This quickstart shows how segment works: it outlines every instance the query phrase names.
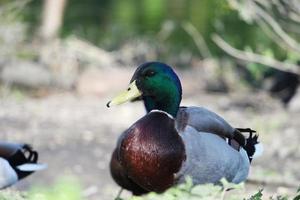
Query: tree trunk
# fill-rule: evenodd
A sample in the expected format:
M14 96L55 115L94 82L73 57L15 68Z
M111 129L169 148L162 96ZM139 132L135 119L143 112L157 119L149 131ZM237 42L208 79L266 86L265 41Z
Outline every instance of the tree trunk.
M42 19L41 30L40 34L43 39L48 40L52 39L58 36L59 31L62 25L65 7L67 0L44 0L43 13Z

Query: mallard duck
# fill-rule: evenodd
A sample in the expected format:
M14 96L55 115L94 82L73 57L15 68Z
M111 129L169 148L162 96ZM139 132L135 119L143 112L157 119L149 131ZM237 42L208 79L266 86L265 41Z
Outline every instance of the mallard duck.
M184 182L187 176L191 177L194 184L217 183L224 177L229 181L235 183L239 183L247 179L250 163L257 149L258 138L251 129L240 129L234 128L230 125L221 117L215 113L203 107L180 107L182 92L182 88L179 78L171 67L163 63L157 62L149 62L141 65L137 68L130 82L128 89L107 103L107 107L109 107L140 98L143 100L147 113L146 115L137 121L124 132L119 138L111 159L110 166L111 174L113 178L121 187L131 191L136 195L144 194L151 191L162 192L175 184ZM250 132L249 136L247 140L241 132Z
M26 177L35 171L44 169L47 166L44 164L37 164L38 158L38 153L32 149L32 147L27 144L20 144L14 143L0 142L0 189L2 189L12 185L17 182L17 181Z

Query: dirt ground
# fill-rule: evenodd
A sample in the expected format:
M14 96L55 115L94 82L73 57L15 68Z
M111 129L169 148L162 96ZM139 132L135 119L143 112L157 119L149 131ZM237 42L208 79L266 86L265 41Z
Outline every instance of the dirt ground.
M88 199L94 200L98 199L105 200L111 199L116 195L118 188L110 176L108 166L112 150L120 133L144 114L144 108L140 102L132 103L109 109L105 106L108 101L116 92L112 91L98 96L84 96L73 93L55 93L42 98L38 98L10 93L2 96L0 100L0 140L31 143L40 153L40 162L48 163L48 169L37 173L18 183L12 189L21 190L26 190L32 186L37 185L46 186L53 183L60 178L69 175L76 177L82 186L84 196ZM253 162L245 192L251 194L259 188L265 188L265 195L292 193L300 184L300 121L300 109L286 110L275 100L263 93L256 93L249 91L227 94L215 94L207 93L197 87L197 82L186 81L183 85L184 93L182 105L199 105L207 107L221 115L235 127L250 127L258 131L264 147L264 154ZM184 80L192 80L192 76L185 75ZM126 87L127 83L121 89Z

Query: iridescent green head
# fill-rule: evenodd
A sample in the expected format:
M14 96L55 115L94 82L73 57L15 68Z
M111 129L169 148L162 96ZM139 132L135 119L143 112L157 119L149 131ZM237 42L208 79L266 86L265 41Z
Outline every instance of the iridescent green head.
M181 102L182 89L180 81L178 77L171 67L163 63L157 62L148 62L139 66L136 70L130 82L131 83L127 91L123 93L111 101L107 105L109 106L119 104L133 99L141 96L144 102L147 112L155 109L164 111L170 114L175 118L179 108L180 100Z

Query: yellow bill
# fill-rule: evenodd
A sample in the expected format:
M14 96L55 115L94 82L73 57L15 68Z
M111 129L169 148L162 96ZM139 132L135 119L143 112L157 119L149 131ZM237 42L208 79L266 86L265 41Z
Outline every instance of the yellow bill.
M141 96L142 94L139 89L138 89L136 85L136 81L133 81L129 86L127 90L121 93L117 96L107 103L107 107L110 107L115 105L119 105L126 102L134 99Z

